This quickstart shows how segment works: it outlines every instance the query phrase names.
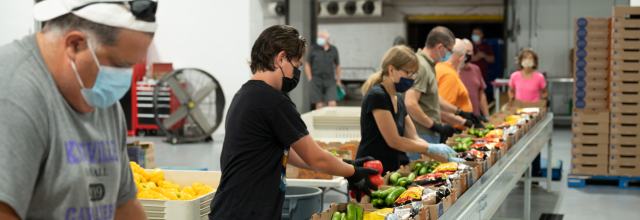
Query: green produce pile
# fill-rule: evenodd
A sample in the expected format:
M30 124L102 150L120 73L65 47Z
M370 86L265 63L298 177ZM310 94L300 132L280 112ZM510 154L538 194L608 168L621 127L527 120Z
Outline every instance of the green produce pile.
M363 211L361 207L357 205L349 204L348 203L347 210L345 213L337 212L335 212L332 216L331 220L362 220L363 218Z
M387 207L391 207L391 206L406 189L402 187L394 187L384 190L380 190L372 192L372 195L370 203L377 209L385 208Z
M418 176L421 176L430 173L432 173L434 169L442 163L440 162L438 162L432 159L430 160L432 161L427 161L421 164L422 163L416 163L413 168L412 171L414 173Z
M473 129L469 129L468 134L471 135L475 135L477 137L485 137L487 133L495 128L495 126L493 125L487 125L484 130Z

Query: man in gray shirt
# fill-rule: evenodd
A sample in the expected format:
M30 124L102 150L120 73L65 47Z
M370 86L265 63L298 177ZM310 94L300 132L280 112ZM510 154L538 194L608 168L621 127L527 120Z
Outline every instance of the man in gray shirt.
M126 149L126 125L123 112L117 101L130 89L132 66L144 59L156 28L155 11L157 3L149 1L137 1L129 3L106 3L93 0L47 0L34 5L35 20L48 21L42 31L0 47L0 145L0 178L3 182L0 186L0 219L146 219L145 212L136 197L137 191L129 165Z
M321 109L326 101L329 106L336 106L336 101L338 97L337 90L337 86L341 84L341 70L339 60L339 55L336 47L329 44L329 32L326 30L322 30L318 33L317 40L317 45L309 47L309 51L307 57L307 62L305 62L305 72L310 82L310 101L316 105L316 109Z

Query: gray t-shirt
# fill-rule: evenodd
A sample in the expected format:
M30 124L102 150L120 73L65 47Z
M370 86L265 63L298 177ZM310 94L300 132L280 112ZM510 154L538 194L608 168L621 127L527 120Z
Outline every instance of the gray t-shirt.
M332 81L332 82L336 80L335 71L335 65L339 65L339 56L337 48L332 45L329 45L329 48L326 52L321 46L315 45L316 46L311 46L306 59L310 63L311 67L311 72L313 79L319 79L328 81Z
M34 34L0 47L0 141L0 201L12 207L22 219L113 219L116 208L136 196L137 190L133 180L126 152L126 124L121 107L117 104L105 109L98 109L86 114L77 112L71 107L60 93L52 76L44 62ZM64 82L73 85L77 81Z

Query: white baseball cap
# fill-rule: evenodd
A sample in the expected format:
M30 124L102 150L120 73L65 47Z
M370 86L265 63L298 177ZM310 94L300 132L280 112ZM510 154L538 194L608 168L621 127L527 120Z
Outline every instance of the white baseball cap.
M68 13L72 13L77 16L96 23L116 27L125 28L138 31L152 33L156 31L158 24L154 21L146 21L137 19L133 13L129 3L134 1L119 0L121 1L113 0L45 0L34 5L34 18L39 21L48 21L57 17L64 15ZM155 13L155 4L152 12ZM158 4L155 0L153 3Z

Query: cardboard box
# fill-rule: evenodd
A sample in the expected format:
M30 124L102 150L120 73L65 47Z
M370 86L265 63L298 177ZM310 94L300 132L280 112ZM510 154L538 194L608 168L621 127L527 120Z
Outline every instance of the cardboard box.
M612 39L629 38L640 38L640 29L630 28L612 28L611 31L612 32L610 36Z
M640 112L640 107L639 102L611 102L609 109L610 109L611 113L636 113Z
M582 89L587 91L590 90L603 90L605 89L609 86L606 80L598 80L594 78L582 78L584 79L579 79L575 81L574 82L574 91L577 89Z
M577 122L601 123L609 123L609 112L601 112L591 113L585 112L581 110L574 110L572 113L572 122L576 123Z
M626 6L613 6L613 17L616 18L623 18L628 17L632 15L636 15L640 14L640 7Z
M426 205L429 210L429 219L432 220L436 220L449 209L452 203L451 198L452 200L451 196L449 196L445 198L438 204L432 205Z
M332 216L335 212L343 212L343 213L347 211L347 207L349 203L340 203L338 204L332 203L329 208L329 209L325 211L318 214L314 214L311 218L311 220L331 220ZM356 200L352 200L351 204L358 205L360 205L363 209L363 213L366 212L373 212L377 210L378 209L373 208L373 207L371 203L354 203L352 202Z
M134 141L133 143L129 143L126 145L128 154L129 160L135 162L139 165L145 169L153 169L156 167L155 160L155 150L153 142L146 142Z
M608 139L607 141L602 141L607 143L572 143L572 148L571 150L572 154L597 154L608 155L609 149Z
M620 29L621 28L640 28L640 20L636 19L629 19L618 17L617 16L613 19L613 23L612 27Z
M609 153L611 155L640 155L640 145L636 144L622 144L612 143L610 144Z
M608 27L609 23L608 18L604 18L584 17L576 17L574 20L574 24L576 28L576 30L580 28L599 27L604 27L604 28Z
M640 115L637 113L611 113L610 119L611 123L624 123L628 122L633 123L640 123Z
M640 51L633 49L613 49L611 52L612 61L613 60L617 60L632 59L636 59L634 60L640 59ZM636 39L639 41L640 41L640 39Z
M576 69L588 69L607 68L609 65L609 63L607 59L592 59L586 60L582 59L577 59L573 65L577 68Z
M611 123L610 128L610 134L636 134L640 133L640 124L638 123L633 123L625 122L623 123Z
M610 133L607 132L603 133L573 133L572 143L575 144L601 144L608 145L609 141L609 134Z
M608 174L607 165L599 164L572 164L571 167L571 174L576 174L595 175L606 175Z
M574 57L574 61L571 63L575 62L578 58L585 59L606 59L610 55L608 50L605 48L577 48L573 53Z
M617 81L611 81L609 84L610 90L613 92L634 91L640 91L640 81L632 80L619 80L621 81L615 80Z
M612 91L609 96L609 100L612 102L640 102L640 92L636 91L618 91L612 90ZM640 90L640 87L636 88Z
M626 49L636 49L640 48L640 41L636 41L632 39L634 38L629 39L627 38L615 38L611 40L611 44L610 48L613 50L618 50L618 51ZM622 57L625 58L627 57Z
M629 155L625 154L613 154L609 155L609 166L620 165L627 165L640 166L640 155L632 154Z
M618 70L614 70L612 69L610 76L611 80L614 81L618 81L631 80L640 81L640 70L624 70L620 69Z
M640 136L637 134L610 134L610 144L627 145L633 145L639 143L640 143Z
M609 73L605 66L601 68L595 68L579 69L575 68L576 70L574 74L574 80L576 80L579 78L583 78L583 79L587 78L600 79L605 79L608 77Z
M588 39L582 38L575 38L574 42L577 49L590 48L595 48L604 49L608 47L609 42L607 38L605 37L600 37L596 38L592 38Z
M610 165L608 171L609 175L620 176L640 176L640 166L632 165Z
M576 153L572 153L571 165L572 164L598 164L605 165L605 167L608 163L608 155L607 153L603 154L594 154Z
M606 99L588 99L584 98L586 99L575 99L573 100L574 104L574 108L585 111L586 112L600 112L607 111L607 103L608 103Z
M172 63L153 63L151 66L150 71L152 74L153 79L159 80L160 79L166 74L174 70L173 67Z
M609 122L573 122L572 125L572 133L606 133L609 131L608 126L609 126Z
M616 69L633 70L640 70L640 62L637 61L639 60L613 60L612 59L611 64L612 69Z
M313 170L309 170L301 168L296 167L292 165L287 165L286 170L286 178L309 179L326 179L330 180L336 178L338 177L326 174ZM335 151L341 156L337 158L344 159L350 159L352 158L351 151L337 150Z

